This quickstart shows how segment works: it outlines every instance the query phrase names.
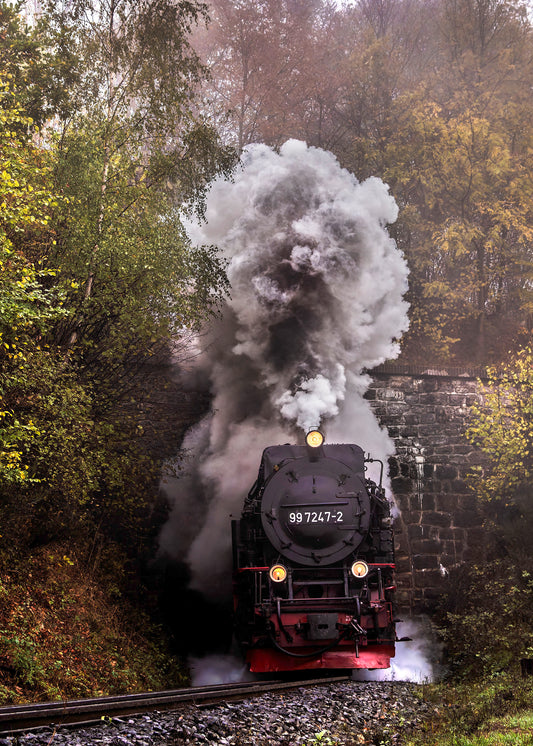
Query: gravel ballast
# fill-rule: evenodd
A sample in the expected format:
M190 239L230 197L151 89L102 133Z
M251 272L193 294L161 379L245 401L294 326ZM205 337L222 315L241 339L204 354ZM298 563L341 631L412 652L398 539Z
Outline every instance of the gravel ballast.
M420 727L430 714L430 707L419 697L420 685L398 682L345 682L265 694L248 700L201 707L190 705L170 713L151 713L128 718L118 718L88 727L73 727L45 728L30 733L0 737L0 746L182 746L197 744L204 746L300 746L308 744L335 743L341 746L362 746L366 744L401 744L402 736Z

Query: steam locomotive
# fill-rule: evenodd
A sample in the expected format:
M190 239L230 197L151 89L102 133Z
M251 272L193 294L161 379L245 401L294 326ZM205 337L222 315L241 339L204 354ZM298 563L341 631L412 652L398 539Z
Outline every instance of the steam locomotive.
M251 671L268 672L328 668L372 669L389 667L395 652L396 635L392 607L394 560L393 534L390 507L381 484L383 465L379 484L365 477L365 456L358 444L325 444L321 431L313 430L307 434L305 445L279 445L266 448L263 453L257 480L246 498L241 519L232 521L234 609L235 635L243 650Z

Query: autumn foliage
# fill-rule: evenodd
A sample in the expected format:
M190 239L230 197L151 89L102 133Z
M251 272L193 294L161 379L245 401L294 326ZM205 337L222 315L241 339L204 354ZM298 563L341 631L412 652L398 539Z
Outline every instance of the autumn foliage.
M531 333L533 326L533 99L533 29L527 4L515 0L361 0L343 5L327 0L157 0L76 0L63 4L49 0L33 25L27 27L22 7L0 1L0 571L3 605L0 670L9 680L7 697L39 685L41 693L64 693L62 672L74 669L83 648L91 669L102 668L117 688L144 686L143 679L123 673L119 642L104 662L91 641L83 614L72 627L80 646L58 633L54 675L40 656L50 626L71 623L62 612L77 605L68 572L99 576L112 597L136 604L140 598L123 579L126 565L134 575L154 551L154 539L164 514L156 496L161 463L178 449L186 417L175 423L169 403L183 393L161 369L186 356L187 338L208 323L229 287L216 247L192 248L182 220L187 209L201 214L205 188L214 175L229 174L241 150L253 141L278 147L291 136L332 151L359 180L376 175L388 183L401 211L392 232L409 265L410 330L402 341L403 359L414 362L496 365L470 436L485 452L490 464L478 483L480 494L495 506L509 507L523 517L531 469ZM62 596L50 586L55 572L70 588L63 610L48 608L39 589L24 590L17 575L26 558L49 599ZM103 558L117 546L115 572L103 572ZM98 691L99 682L81 676L77 691Z
M290 136L306 140L308 144L329 149L361 180L373 174L386 180L400 207L400 217L393 231L410 267L411 328L403 341L404 356L409 360L472 363L496 362L527 339L531 332L532 183L530 174L533 112L530 92L533 79L532 26L525 3L502 0L431 0L361 0L343 8L319 0L247 1L211 0L213 22L197 43L212 72L205 86L207 104L226 139L240 148L256 140L277 146Z

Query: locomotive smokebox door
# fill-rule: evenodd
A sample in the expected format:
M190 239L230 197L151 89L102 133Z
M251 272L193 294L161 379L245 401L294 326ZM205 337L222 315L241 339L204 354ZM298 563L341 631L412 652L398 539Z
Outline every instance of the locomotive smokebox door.
M308 620L309 628L307 636L309 640L328 640L337 639L339 636L339 632L337 626L338 617L336 613L332 614L324 613L326 614L308 614Z
M263 453L264 485L261 497L261 519L264 532L270 543L280 555L294 562L313 567L320 565L327 566L342 560L354 552L368 534L371 518L370 496L365 484L363 451L359 446L346 444L320 447L321 458L310 461L306 448L295 446L268 447Z

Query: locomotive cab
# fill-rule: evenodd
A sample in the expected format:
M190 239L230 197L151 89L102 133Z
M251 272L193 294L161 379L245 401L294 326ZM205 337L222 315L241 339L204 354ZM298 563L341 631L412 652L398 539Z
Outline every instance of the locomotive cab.
M394 653L395 634L392 611L394 557L390 510L381 485L365 478L365 458L361 447L350 444L326 445L321 432L313 430L305 446L291 445L269 446L263 453L257 481L246 499L241 519L232 523L234 571L234 614L236 635L252 671L276 671L319 668L387 668Z

